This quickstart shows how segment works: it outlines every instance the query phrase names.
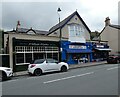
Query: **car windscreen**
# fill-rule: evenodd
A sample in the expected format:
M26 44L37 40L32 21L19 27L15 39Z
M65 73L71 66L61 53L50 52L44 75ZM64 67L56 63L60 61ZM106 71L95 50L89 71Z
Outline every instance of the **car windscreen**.
M40 64L44 62L46 60L42 59L38 59L33 62L35 64Z

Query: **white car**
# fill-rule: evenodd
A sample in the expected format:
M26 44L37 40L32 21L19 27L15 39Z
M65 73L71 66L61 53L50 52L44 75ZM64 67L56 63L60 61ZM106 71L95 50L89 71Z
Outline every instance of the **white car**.
M5 80L12 77L13 76L13 72L11 68L5 67L0 67L0 80Z
M66 72L69 68L68 64L64 62L58 62L57 60L51 59L38 59L36 60L31 64L28 66L28 73L34 75L39 76L43 73L57 71Z

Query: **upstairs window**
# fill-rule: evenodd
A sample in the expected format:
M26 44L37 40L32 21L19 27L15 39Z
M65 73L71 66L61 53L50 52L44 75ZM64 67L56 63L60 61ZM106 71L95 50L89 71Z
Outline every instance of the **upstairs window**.
M84 35L84 29L82 25L76 24L71 24L69 27L69 37L77 37L75 36L79 37L83 37Z

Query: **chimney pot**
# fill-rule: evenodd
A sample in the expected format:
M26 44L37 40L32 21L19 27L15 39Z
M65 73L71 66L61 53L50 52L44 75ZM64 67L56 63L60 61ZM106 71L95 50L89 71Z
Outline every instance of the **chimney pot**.
M105 22L105 26L109 26L110 24L110 18L108 17L106 17Z

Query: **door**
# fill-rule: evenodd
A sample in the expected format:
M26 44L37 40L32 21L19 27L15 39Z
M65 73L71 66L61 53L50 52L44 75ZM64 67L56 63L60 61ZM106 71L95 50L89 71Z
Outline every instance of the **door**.
M48 71L58 71L59 69L59 65L57 60L51 59L47 59L47 67Z

